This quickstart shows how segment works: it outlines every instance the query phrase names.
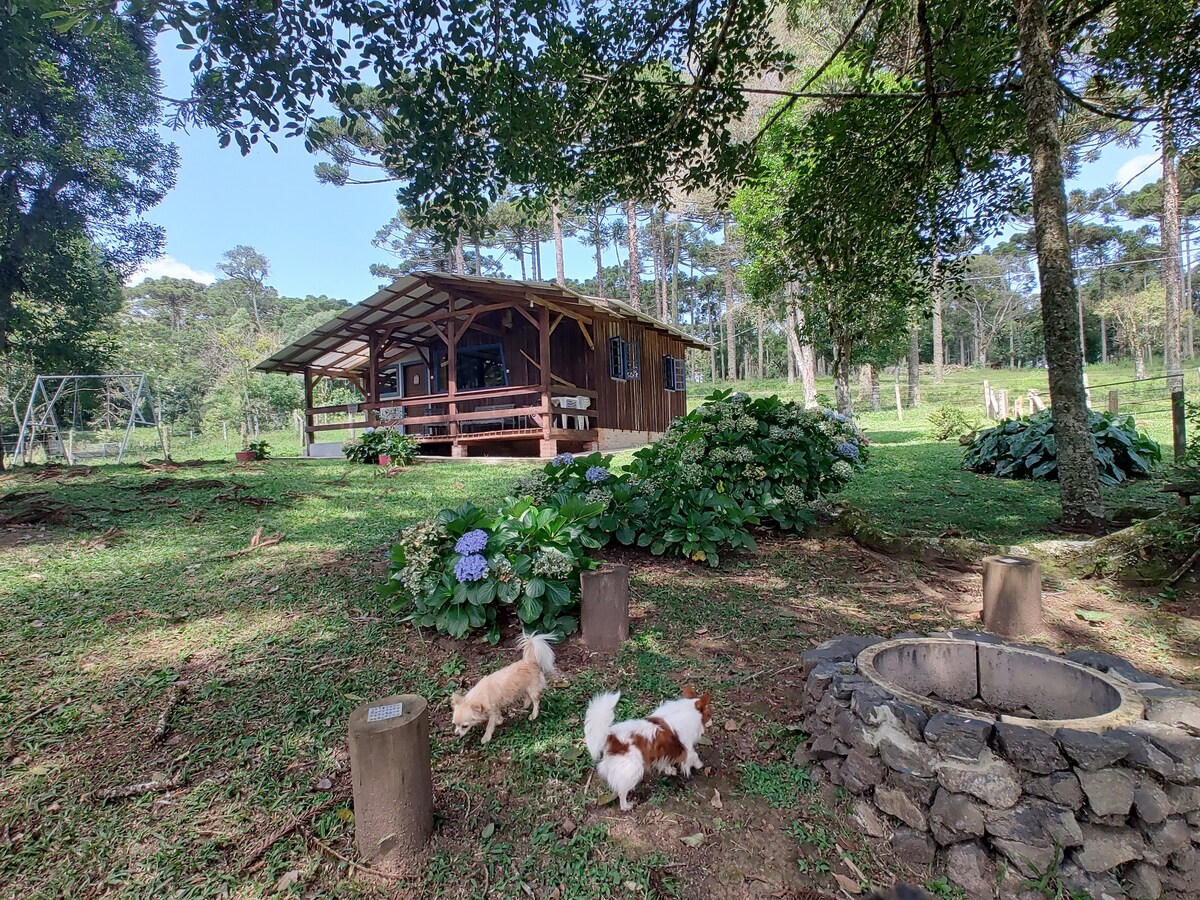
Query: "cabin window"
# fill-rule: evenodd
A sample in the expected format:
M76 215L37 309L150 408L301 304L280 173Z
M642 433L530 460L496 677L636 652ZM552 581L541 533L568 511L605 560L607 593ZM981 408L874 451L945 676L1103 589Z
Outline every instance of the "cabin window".
M399 364L387 366L379 370L377 378L377 391L379 398L392 398L400 395Z
M508 386L508 376L502 343L457 348L456 393ZM447 370L448 364L444 348L435 353L435 393L448 390Z
M618 337L612 337L609 342L610 346L610 377L617 380L635 380L640 379L640 342L630 342Z
M685 359L666 356L662 356L663 368L663 384L665 389L671 391L686 391Z

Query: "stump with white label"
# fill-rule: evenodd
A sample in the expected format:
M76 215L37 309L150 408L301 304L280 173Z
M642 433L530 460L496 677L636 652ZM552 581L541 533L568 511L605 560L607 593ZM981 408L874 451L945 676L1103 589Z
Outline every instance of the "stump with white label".
M629 636L629 570L627 565L613 563L603 563L596 569L583 572L581 576L581 625L583 638L590 649L602 652L615 652Z
M418 695L405 694L363 704L352 713L349 720L349 745L354 804L356 845L363 860L382 870L400 871L408 855L422 848L433 831L433 792L430 747L430 718L426 701Z
M1042 630L1042 604L1040 564L1032 559L1009 556L994 556L983 559L983 600L982 619L985 630L1004 638L1014 638L1036 634Z

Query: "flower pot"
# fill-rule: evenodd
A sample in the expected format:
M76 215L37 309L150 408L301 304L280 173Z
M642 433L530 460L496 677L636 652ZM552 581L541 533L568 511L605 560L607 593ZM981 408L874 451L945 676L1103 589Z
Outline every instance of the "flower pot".
M250 462L256 460L256 453L253 451L237 451L235 455L237 462Z
M391 456L381 454L378 458L378 462L380 466L391 466Z

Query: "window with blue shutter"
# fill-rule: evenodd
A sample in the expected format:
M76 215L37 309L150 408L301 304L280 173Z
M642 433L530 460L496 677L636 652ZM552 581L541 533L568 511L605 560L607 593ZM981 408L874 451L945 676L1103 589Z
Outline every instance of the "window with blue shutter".
M629 342L619 337L611 337L609 341L610 377L617 380L635 380L640 379L640 342Z
M663 367L663 385L666 390L675 391L686 391L686 383L685 360L681 358L675 358L665 355L662 359Z

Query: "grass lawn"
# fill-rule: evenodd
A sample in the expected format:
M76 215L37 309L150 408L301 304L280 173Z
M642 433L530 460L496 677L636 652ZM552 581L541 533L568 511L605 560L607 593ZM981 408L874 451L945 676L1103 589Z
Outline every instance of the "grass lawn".
M0 635L0 897L259 897L284 884L286 895L332 897L803 897L809 890L836 891L835 876L886 884L899 875L937 887L943 872L914 872L850 826L846 796L791 762L798 743L799 653L837 633L923 631L976 622L980 584L975 573L891 560L834 534L762 535L757 553L730 554L719 571L617 550L633 569L633 638L613 661L593 656L574 637L559 648L563 681L550 688L536 724L519 717L501 727L490 746L452 738L448 694L514 659L511 628L500 648L417 633L384 605L374 590L386 565L386 545L401 525L467 499L492 505L523 464L424 463L389 477L376 468L329 460L280 460L239 467L223 460L170 472L109 464L75 474L33 469L0 477L0 516L42 512L50 521L0 528L0 607L9 625ZM876 444L872 463L841 496L890 529L964 534L1001 544L1054 533L1055 486L977 478L958 469L959 447L928 441L923 415L868 413L862 417ZM437 831L407 877L383 879L356 868L345 727L348 713L365 700L411 690L431 700ZM622 689L621 715L642 714L689 683L715 692L717 718L701 754L707 769L688 783L665 777L642 786L633 814L621 814L591 776L580 727L586 701L597 689ZM1195 598L1072 581L1047 584L1047 643L1064 647L1092 646L1126 656L1150 671L1196 683L1200 626ZM94 792L158 778L178 779L175 790L102 803ZM1163 503L1150 484L1110 492L1113 507ZM199 441L176 443L175 457L231 455L233 448ZM160 714L178 683L187 684L164 739L154 737ZM257 530L279 541L241 555ZM1102 612L1090 625L1076 613ZM287 453L286 433L271 442Z

